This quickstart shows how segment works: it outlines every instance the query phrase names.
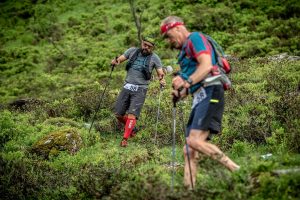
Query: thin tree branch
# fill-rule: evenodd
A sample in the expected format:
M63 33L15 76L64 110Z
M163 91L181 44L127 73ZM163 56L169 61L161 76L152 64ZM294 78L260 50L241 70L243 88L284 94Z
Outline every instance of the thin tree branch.
M142 11L139 17L137 17L136 10L134 3L134 0L129 0L129 2L131 10L135 23L138 33L138 39L140 43L142 42L141 31L141 21Z
M64 53L60 48L59 49L53 40L52 37L49 37L49 40L56 50L57 49L64 57L69 57L65 54Z

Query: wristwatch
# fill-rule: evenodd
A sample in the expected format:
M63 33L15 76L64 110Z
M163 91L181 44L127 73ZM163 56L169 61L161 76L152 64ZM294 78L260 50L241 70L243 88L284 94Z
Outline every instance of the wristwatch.
M185 81L191 85L193 84L193 81L190 77Z

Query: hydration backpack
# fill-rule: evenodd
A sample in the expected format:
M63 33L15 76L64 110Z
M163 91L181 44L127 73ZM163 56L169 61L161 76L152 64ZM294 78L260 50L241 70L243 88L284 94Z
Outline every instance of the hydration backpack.
M222 79L220 79L223 85L225 91L231 88L231 82L226 74L229 74L231 70L231 67L229 63L225 57L225 54L221 46L212 38L208 35L202 33L206 38L211 45L214 51L215 55L215 59L217 63L217 64L213 66L212 72L211 74L212 76L221 75L220 78Z
M146 80L150 80L151 78L151 73L149 69L151 58L152 54L151 54L146 57L146 64L141 71L143 74ZM128 71L129 69L137 58L139 53L141 52L141 49L139 48L137 49L136 49L132 56L129 60L126 65L126 70Z

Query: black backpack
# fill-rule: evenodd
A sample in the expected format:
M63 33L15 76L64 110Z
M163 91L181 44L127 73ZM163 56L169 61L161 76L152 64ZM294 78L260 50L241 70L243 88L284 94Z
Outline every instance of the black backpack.
M151 58L152 54L151 54L146 57L146 64L141 71L143 73L146 80L150 80L151 78L151 73L149 69ZM128 71L129 69L137 58L139 53L142 51L139 47L137 50L136 49L132 56L129 60L126 65L126 70Z

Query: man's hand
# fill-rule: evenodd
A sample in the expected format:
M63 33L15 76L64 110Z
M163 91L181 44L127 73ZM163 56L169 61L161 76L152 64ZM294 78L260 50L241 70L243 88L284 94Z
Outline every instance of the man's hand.
M185 98L186 96L187 98L188 93L188 89L186 88L181 89L183 90L172 90L171 94L174 101L175 99L176 103L178 101Z
M184 88L189 88L190 86L190 84L185 81L182 77L177 75L177 76L174 77L172 81L172 85L175 90L181 89Z
M161 88L165 87L166 86L166 82L164 78L162 78L159 80Z
M119 65L120 64L120 60L119 62L118 57L116 58L111 61L111 65Z

